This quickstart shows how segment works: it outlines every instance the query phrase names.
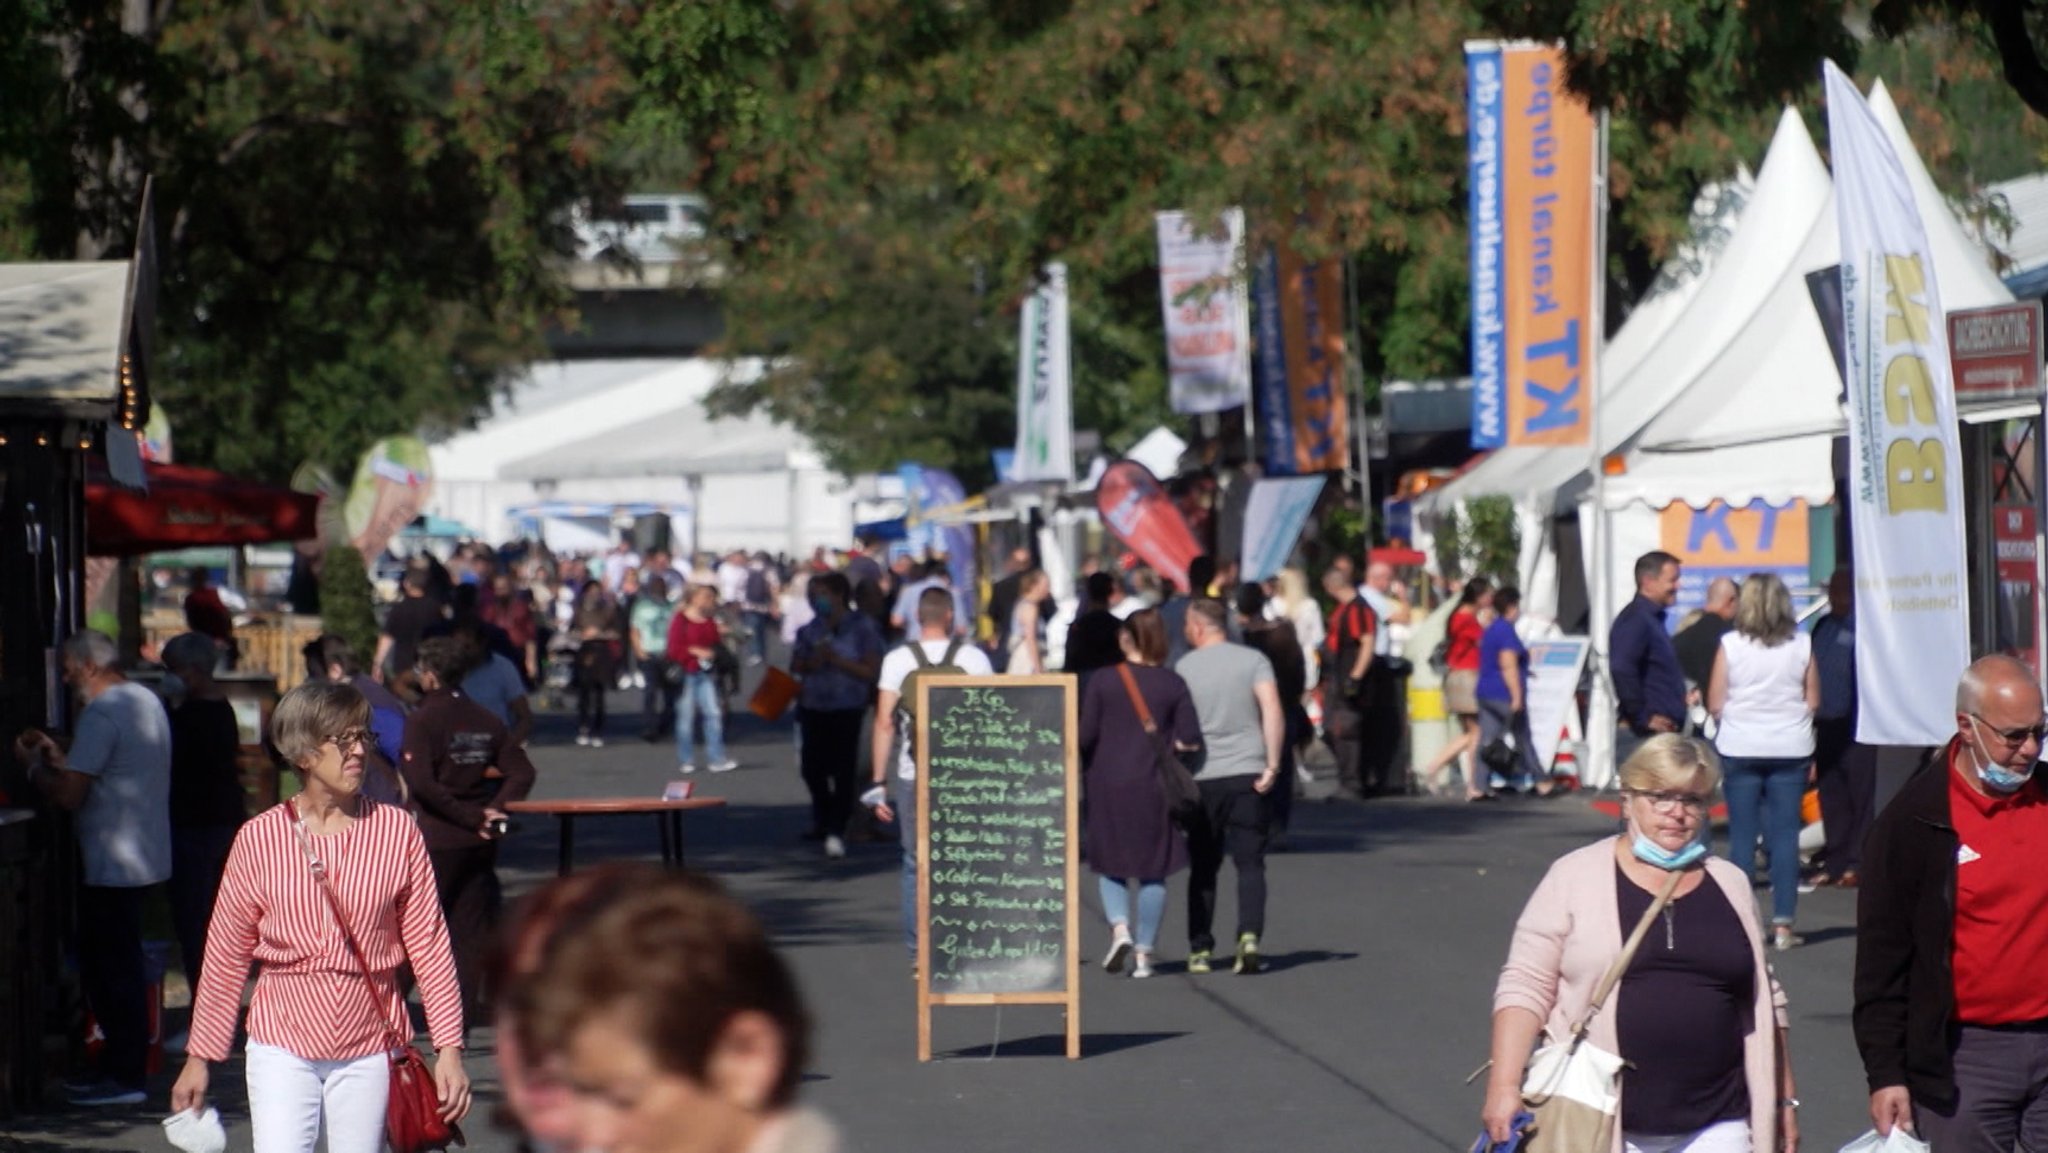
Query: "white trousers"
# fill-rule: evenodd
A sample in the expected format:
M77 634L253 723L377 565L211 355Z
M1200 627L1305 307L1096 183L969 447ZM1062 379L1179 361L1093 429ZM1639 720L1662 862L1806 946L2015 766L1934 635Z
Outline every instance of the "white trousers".
M1750 1129L1748 1121L1739 1119L1719 1122L1695 1133L1675 1136L1652 1136L1624 1133L1624 1153L1751 1153Z
M284 1049L251 1041L247 1046L245 1067L255 1153L313 1153L324 1127L328 1153L381 1153L384 1146L386 1108L390 1077L388 1057L380 1052L350 1061L320 1061L304 1059Z

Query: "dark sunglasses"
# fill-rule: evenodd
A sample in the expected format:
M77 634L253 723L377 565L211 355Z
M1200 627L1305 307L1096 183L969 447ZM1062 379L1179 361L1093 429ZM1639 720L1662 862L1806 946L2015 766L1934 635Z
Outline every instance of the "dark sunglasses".
M2030 739L2039 745L2048 735L2048 723L2038 724L2006 730L1995 729L1979 714L1969 714L2009 746L2018 746Z

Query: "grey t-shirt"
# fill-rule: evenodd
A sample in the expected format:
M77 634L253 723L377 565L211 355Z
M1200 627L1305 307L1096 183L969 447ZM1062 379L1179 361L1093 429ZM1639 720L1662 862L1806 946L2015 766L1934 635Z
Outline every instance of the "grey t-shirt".
M1194 775L1198 781L1263 773L1268 763L1261 724L1261 711L1254 692L1256 685L1276 682L1273 667L1264 653L1236 643L1227 642L1188 652L1174 667L1189 687L1202 730L1203 746Z
M171 872L171 839L169 817L171 745L168 715L156 694L137 684L122 682L101 693L79 715L75 738L65 762L70 770L96 778L76 818L87 886L133 888L167 881Z

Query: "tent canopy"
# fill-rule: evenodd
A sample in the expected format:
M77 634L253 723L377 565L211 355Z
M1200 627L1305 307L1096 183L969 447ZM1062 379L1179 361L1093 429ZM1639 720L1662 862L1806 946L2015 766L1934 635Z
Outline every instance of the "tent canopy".
M1769 288L1753 321L1716 353L1684 393L1631 439L1626 474L1606 482L1606 502L1613 509L1638 501L1655 508L1678 502L1701 508L1719 499L1735 506L1757 500L1780 506L1796 499L1823 504L1833 496L1832 438L1845 432L1840 373L1806 283L1806 275L1840 264L1840 232L1831 194L1825 211L1814 221L1794 259ZM1880 81L1871 91L1870 107L1894 145L1913 191L1935 258L1935 282L1945 311L2010 302L2011 295L1940 194L1914 148L1889 93Z

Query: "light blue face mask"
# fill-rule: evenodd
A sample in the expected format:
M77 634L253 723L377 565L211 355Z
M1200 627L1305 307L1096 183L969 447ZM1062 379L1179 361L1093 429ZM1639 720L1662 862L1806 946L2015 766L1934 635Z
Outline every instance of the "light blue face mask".
M1634 836L1631 848L1637 859L1666 871L1676 871L1690 866L1705 856L1708 846L1703 839L1695 839L1678 851L1669 850L1638 831Z
M1982 761L1978 769L1979 780L1991 792L2001 795L2011 795L2023 787L2032 777L2032 767L2026 772L2015 772L1996 763L1982 746L1981 735L1977 732L1978 720L1972 715L1973 736L1978 746L1975 750Z

